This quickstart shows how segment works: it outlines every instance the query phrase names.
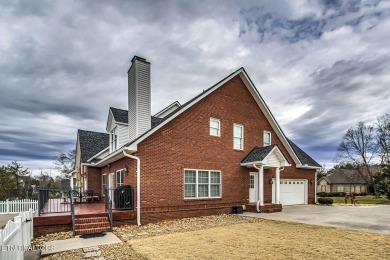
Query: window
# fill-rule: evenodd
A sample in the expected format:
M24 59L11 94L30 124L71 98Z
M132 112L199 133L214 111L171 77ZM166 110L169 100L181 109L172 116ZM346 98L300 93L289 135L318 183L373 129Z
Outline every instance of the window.
M116 187L119 187L124 185L123 180L123 170L120 170L116 172Z
M238 124L234 124L233 134L234 136L234 149L241 150L243 150L243 126Z
M220 136L220 120L218 119L210 118L210 135L213 136Z
M73 184L73 189L76 189L77 185L77 178L72 178Z
M271 145L271 133L267 131L264 131L263 138L264 142L264 146L268 146Z
M338 185L337 188L337 192L344 192L344 186L340 185Z
M250 187L251 189L255 188L255 176L254 175L250 175Z
M117 127L115 127L115 128L111 130L110 139L110 145L111 151L115 151L118 147L116 146L118 146L117 133Z
M206 198L221 197L221 171L205 170L184 170L184 198Z
M104 174L102 176L102 194L105 194L105 190L107 187L107 176L108 175Z

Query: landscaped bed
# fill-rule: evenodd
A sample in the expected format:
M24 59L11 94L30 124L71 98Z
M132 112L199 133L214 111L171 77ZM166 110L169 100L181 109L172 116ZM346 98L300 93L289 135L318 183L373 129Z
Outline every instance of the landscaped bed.
M239 259L243 258L248 259L270 258L275 259L329 258L334 259L346 258L369 259L390 259L390 235L371 233L328 227L258 219L231 215L221 215L206 217L177 220L140 226L124 226L114 228L114 233L125 243L100 246L101 256L107 259ZM79 259L83 254L82 249L56 254L44 259ZM69 234L60 234L61 239ZM50 236L51 241L56 237Z
M356 205L363 205L382 204L390 204L390 202L386 197L382 196L378 198L375 197L371 195L366 195L368 196L357 196L355 197L357 201ZM332 199L333 199L333 203L336 204L345 204L344 197L340 197L342 196L338 197L328 197ZM349 197L347 205L348 204L351 204L351 201Z

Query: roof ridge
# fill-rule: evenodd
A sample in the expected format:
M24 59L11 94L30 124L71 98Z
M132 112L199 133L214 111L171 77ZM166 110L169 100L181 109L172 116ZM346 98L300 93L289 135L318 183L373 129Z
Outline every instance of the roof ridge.
M103 134L107 134L109 133L101 132L92 131L88 130L78 129L78 133L80 131L87 132L96 133Z

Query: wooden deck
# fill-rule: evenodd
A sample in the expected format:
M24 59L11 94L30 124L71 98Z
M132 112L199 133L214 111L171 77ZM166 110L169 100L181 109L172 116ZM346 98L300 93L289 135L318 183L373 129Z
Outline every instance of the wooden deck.
M34 234L38 236L39 235L63 231L68 231L72 230L72 219L70 209L70 204L63 204L58 200L53 200L48 202L46 206L57 211L57 209L62 209L66 211L69 205L69 212L48 213L44 213L39 216L38 212L34 212ZM105 206L104 202L95 202L89 203L75 204L75 218L98 217L105 216L109 215L105 211ZM129 224L133 224L135 220L136 216L135 210L117 210L113 209L113 218L114 224L124 222ZM45 207L46 210L47 212L48 208Z

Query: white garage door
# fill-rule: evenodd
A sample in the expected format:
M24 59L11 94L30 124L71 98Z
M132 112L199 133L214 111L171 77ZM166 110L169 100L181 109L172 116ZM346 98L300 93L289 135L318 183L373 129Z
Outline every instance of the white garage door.
M287 205L306 204L307 199L307 180L299 180L281 179L280 190L280 201L282 205ZM273 181L272 198L273 203L275 200L275 178Z

